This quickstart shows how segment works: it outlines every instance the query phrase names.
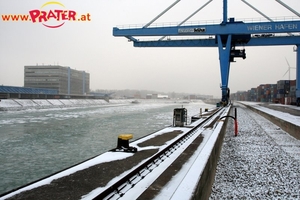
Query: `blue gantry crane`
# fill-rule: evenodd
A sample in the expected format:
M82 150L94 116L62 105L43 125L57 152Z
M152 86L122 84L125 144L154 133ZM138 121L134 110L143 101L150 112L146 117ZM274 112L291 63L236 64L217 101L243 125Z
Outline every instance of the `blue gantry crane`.
M197 24L187 25L187 21L194 15L207 5L214 0L210 0L192 14L182 22L173 26L151 26L151 24L181 0L177 0L155 18L147 24L141 27L120 28L116 27L113 28L113 35L117 37L122 36L133 42L134 47L218 47L220 64L222 97L221 101L224 105L228 104L230 91L228 85L230 63L235 61L235 58L246 58L246 53L244 47L251 46L267 46L290 45L295 45L294 49L297 53L296 62L296 91L297 105L300 106L300 53L298 49L300 45L300 14L292 8L280 0L274 0L297 16L296 18L287 18L283 20L273 20L258 10L245 0L240 0L267 19L265 22L252 22L237 21L233 18L227 18L227 0L223 0L223 20L217 24ZM151 41L142 40L135 38L141 36L158 36L161 38ZM176 39L176 36L196 36L198 38ZM170 39L173 35L174 38Z

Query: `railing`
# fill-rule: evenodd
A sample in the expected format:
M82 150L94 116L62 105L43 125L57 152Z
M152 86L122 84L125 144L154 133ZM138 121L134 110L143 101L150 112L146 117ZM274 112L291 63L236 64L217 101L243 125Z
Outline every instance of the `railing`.
M210 25L219 24L223 21L219 19L220 20L215 20L195 21L190 21L186 22L180 26L185 26L204 25ZM246 23L269 22L270 22L268 19L264 18L236 18L235 21L242 21ZM148 28L165 27L175 27L179 25L181 23L179 22L165 22L163 23L155 23L151 24ZM300 19L299 17L293 16L283 16L279 17L271 17L270 19L274 21L274 22L279 21L299 21ZM116 26L117 28L122 29L136 29L143 28L145 24L129 24L125 25L120 25Z

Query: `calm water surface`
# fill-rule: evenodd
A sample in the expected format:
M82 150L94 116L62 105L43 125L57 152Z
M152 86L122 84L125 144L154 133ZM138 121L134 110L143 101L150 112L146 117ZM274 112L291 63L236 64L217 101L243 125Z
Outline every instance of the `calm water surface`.
M0 194L33 181L78 163L116 147L118 135L124 133L133 133L134 139L142 137L172 124L173 108L183 107L187 108L189 117L199 113L200 108L210 108L214 105L208 105L201 102L196 102L185 104L181 103L163 102L150 103L145 101L139 104L128 104L92 107L50 109L15 111L0 112L0 161L1 165L0 172Z

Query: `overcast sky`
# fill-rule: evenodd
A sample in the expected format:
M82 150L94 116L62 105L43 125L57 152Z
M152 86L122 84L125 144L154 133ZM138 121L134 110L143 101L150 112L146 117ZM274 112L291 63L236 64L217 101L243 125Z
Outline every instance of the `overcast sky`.
M66 10L73 10L80 14L90 13L90 22L67 22L59 28L47 28L40 23L24 22L4 22L0 18L0 85L19 86L24 86L24 65L46 64L68 66L74 69L83 70L90 73L90 89L144 89L165 92L184 92L194 94L205 94L217 97L221 96L220 85L221 81L218 48L134 48L132 42L128 42L125 37L113 37L112 32L113 27L130 24L146 24L176 0L61 0L60 3L64 5ZM246 47L247 60L236 58L237 63L231 63L229 82L229 86L232 92L249 89L265 83L275 83L279 80L288 79L288 74L283 76L288 69L287 59L291 67L296 67L296 54L293 50L293 46L275 46L273 47ZM180 22L204 4L208 0L183 0L155 23L168 22ZM30 10L39 9L48 0L28 0L24 1L14 0L0 0L0 14L28 14ZM274 0L247 0L251 4L270 17L296 16ZM219 21L223 18L222 9L222 0L214 0L189 21ZM240 0L229 0L228 7L228 17L233 17L237 19L250 18L264 18ZM282 0L287 4L300 12L299 0ZM296 70L291 68L290 79L295 79Z

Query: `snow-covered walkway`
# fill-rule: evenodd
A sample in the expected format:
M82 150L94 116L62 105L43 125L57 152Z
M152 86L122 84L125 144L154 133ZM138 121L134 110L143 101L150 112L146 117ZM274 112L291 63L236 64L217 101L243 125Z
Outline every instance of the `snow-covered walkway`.
M251 111L241 104L237 105L239 129L239 134L236 138L233 133L233 122L228 123L227 132L225 136L219 162L218 163L215 181L210 199L300 199L300 141L292 137L275 125L259 115Z

